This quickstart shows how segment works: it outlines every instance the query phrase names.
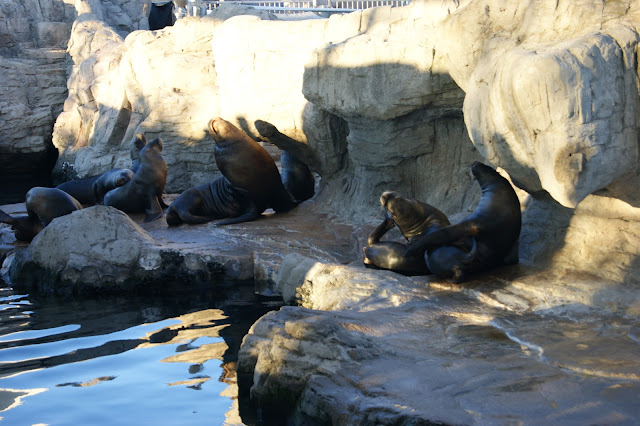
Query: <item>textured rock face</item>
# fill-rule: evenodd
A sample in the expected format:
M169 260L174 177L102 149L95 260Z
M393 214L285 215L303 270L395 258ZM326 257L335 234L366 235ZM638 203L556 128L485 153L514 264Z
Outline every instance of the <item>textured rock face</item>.
M469 36L443 46L452 62L451 73L466 93L464 110L466 123L473 143L491 163L504 167L517 182L531 192L543 189L562 205L573 208L588 195L611 184L626 175L634 174L638 160L638 88L636 51L639 38L637 24L639 11L636 2L614 2L610 3L541 1L537 2L470 2L443 25L443 37L452 39L464 29L469 29ZM483 16L482 25L477 25L476 16ZM580 22L580 26L569 26L567 22Z
M53 148L51 135L54 123L62 110L67 94L67 58L66 51L74 21L80 16L89 14L115 29L123 36L136 29L148 28L145 9L151 3L127 0L90 2L82 0L31 0L23 1L11 0L0 3L0 92L4 95L0 101L0 174L5 175L20 173L48 173L57 154Z

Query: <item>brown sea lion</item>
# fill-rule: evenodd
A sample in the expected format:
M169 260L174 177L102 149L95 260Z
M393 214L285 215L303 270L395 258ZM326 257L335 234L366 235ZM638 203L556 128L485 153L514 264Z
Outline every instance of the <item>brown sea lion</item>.
M431 233L450 224L446 215L436 208L428 204L412 199L402 197L391 191L386 191L381 195L380 202L388 214L384 221L371 233L368 239L367 246L363 248L365 265L391 270L408 275L422 275L434 273L443 277L443 269L442 265L446 264L452 268L468 256L465 245L438 248L429 254L419 253L408 255L407 250L408 244L390 241L380 241L380 238L396 225L404 237L410 242L417 237ZM429 260L430 256L439 259L439 263L434 264L435 270L429 269ZM444 277L451 274L448 272L444 272Z
M190 188L180 194L169 207L166 213L166 221L169 226L175 226L182 223L193 224L199 224L209 222L217 219L230 218L215 224L222 225L242 222L256 215L256 209L254 203L247 197L246 193L233 187L223 175L211 182Z
M242 131L227 121L220 118L214 118L209 123L209 132L215 142L214 154L217 167L233 187L246 192L247 196L255 205L255 212L250 215L245 215L246 221L256 219L266 208L272 208L277 212L285 212L297 206L291 195L287 192L282 183L280 174L273 160L266 150Z
M82 209L82 205L75 199L64 191L56 188L34 187L27 192L25 204L28 215L12 216L0 210L0 222L10 224L14 232L16 239L22 241L30 241L46 226L55 218L68 214L74 211Z
M55 187L67 193L84 205L93 205L103 203L104 195L109 191L123 185L131 180L134 174L131 170L127 169L114 168L102 174L80 179L76 179L65 182Z
M514 259L508 259L517 245L521 227L521 214L519 201L510 183L492 168L477 161L470 167L482 190L482 195L479 203L475 210L463 220L457 224L444 227L432 233L419 236L410 242L406 254L413 256L419 253L425 253L439 247L453 245L465 240L473 239L474 248L454 276L454 281L460 282L467 273L482 271L508 262L512 264Z
M294 140L283 134L272 124L258 119L255 124L258 131L265 140L277 146L281 149L281 155L280 160L282 181L285 188L293 197L296 202L300 203L308 199L312 198L315 193L315 181L314 176L308 165L293 153L293 147L304 145L300 142ZM296 151L301 152L301 147ZM288 149L284 147L292 147Z
M163 143L159 137L144 146L140 151L140 164L135 173L133 179L124 185L107 192L104 199L104 204L118 209L128 213L146 213L144 221L148 222L157 219L162 216L162 207L160 201L165 187L168 168L162 155Z

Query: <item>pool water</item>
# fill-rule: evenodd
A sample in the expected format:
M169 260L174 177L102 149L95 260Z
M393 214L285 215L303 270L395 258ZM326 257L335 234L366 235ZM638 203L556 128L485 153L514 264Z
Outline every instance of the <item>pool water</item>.
M280 306L279 302L255 300L253 283L236 283L209 289L173 290L154 295L108 296L68 300L51 297L38 297L17 293L0 280L0 425L228 425L247 424L240 416L235 370L238 349L251 324L265 313Z

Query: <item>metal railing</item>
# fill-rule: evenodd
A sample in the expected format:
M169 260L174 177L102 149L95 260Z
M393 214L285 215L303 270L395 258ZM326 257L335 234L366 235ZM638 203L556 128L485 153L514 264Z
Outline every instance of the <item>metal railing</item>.
M330 14L333 13L346 13L369 8L384 6L398 7L408 5L411 0L191 0L187 2L186 11L177 10L183 16L204 16L209 14L222 3L233 3L247 5L259 9L267 10L276 13L322 12Z

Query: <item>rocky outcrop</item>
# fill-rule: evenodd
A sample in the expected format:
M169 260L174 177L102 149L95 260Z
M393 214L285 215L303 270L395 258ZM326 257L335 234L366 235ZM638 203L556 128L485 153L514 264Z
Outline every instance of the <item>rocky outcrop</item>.
M106 1L11 0L2 2L0 9L0 90L3 95L0 104L0 175L29 174L49 174L58 155L52 144L52 129L67 97L67 70L68 66L67 47L74 22L79 17L90 15L102 22L124 37L133 30L148 28L146 13L150 1L140 2L128 0Z
M280 263L285 255L298 252L325 262L349 262L355 260L357 253L349 236L356 232L352 226L334 224L328 221L312 223L304 219L312 205L300 206L302 217L292 213L275 215L263 219L234 226L217 227L212 223L199 226L168 227L164 220L143 223L143 214L129 216L112 207L98 205L80 210L53 220L25 249L11 250L16 243L8 226L0 224L0 260L8 253L4 269L5 278L17 288L32 292L60 294L117 293L136 291L153 291L157 285L216 285L221 282L252 280L256 282L256 291L266 296L277 294L275 283ZM12 209L3 208L11 214L22 214L23 205L15 205Z
M266 422L288 416L297 424L462 424L561 423L565 424L635 422L640 414L633 401L638 391L640 367L637 357L637 312L640 307L633 291L592 277L509 268L460 286L425 278L409 278L385 271L371 271L359 266L322 264L295 254L284 259L279 277L279 287L302 307L286 307L261 318L245 337L239 356L238 373L242 392L248 392L262 411Z

